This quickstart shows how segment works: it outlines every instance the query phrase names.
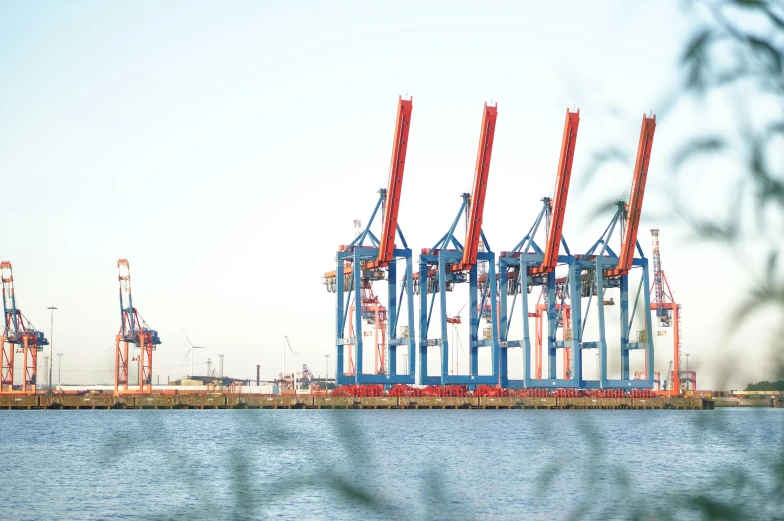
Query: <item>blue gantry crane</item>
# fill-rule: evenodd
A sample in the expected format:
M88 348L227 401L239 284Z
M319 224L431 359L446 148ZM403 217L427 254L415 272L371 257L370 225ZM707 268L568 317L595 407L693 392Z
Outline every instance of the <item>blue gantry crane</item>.
M419 336L419 384L458 384L469 385L486 384L495 385L499 383L499 353L497 311L497 291L495 272L495 257L482 230L482 223L497 117L497 105L490 106L485 102L477 155L472 194L462 194L463 200L457 215L446 234L431 248L422 250L419 260L419 271L414 280L415 290L420 295ZM465 375L449 374L448 320L446 305L446 293L453 290L454 284L469 283L469 373ZM428 349L431 345L440 347L441 368L438 376L428 376ZM478 359L480 347L491 347L492 375L479 375ZM437 338L428 338L436 296L439 296L439 326ZM467 215L465 243L461 244L454 234L463 214ZM479 338L480 320L488 305L490 309L488 333ZM480 278L478 262L487 262L489 272ZM427 294L433 295L428 306Z
M653 368L654 362L651 323L648 311L651 307L648 261L637 239L656 122L655 115L643 116L630 193L628 201L617 201L615 214L601 236L584 255L575 256L574 262L570 267L570 281L577 272L581 273L580 296L588 299L585 312L581 312L581 300L572 298L572 314L576 327L574 333L579 340L581 349L598 349L599 359L599 381L584 381L584 388L653 388L654 370L647 371L646 379L636 381L630 377L630 351L640 349L645 350L646 368ZM620 379L608 379L608 354L605 319L605 306L615 302L605 300L605 293L611 289L619 289L620 339ZM598 322L598 341L587 341L582 338L591 304L596 299ZM630 315L629 308L629 273L637 267L642 271ZM630 336L640 294L643 300L641 313L644 321L644 328L636 332L636 339ZM617 254L610 244L616 231L620 234L620 247ZM575 356L575 378L581 373L580 356Z
M563 284L559 287L556 283L555 269L558 264L573 265L574 259L562 234L580 117L579 110L572 112L567 109L553 197L542 198L542 207L532 226L520 242L510 252L502 252L499 256L500 323L499 328L501 351L500 356L501 386L510 388L533 387L579 387L581 378L580 361L576 360L577 372L570 362L569 350L579 360L578 336L573 335L574 326L563 328L562 340L555 339L558 326L564 323L564 313L568 311L569 305L566 301L568 292ZM547 338L548 372L547 379L532 378L531 349L528 294L537 286L542 288L547 319ZM508 374L509 349L522 348L523 364L523 380L510 380ZM509 340L509 328L515 315L515 309L518 298L521 304L520 316L522 328L522 339ZM558 349L564 349L564 377L559 379L556 374L556 354ZM536 240L543 223L546 231L544 248L540 247ZM572 273L571 283L579 285L578 273ZM579 292L573 292L570 298L580 300ZM562 245L565 255L559 254Z
M413 270L412 251L408 246L398 223L399 212L413 101L399 97L398 108L387 189L379 189L379 198L366 226L351 243L338 249L336 270L325 273L323 281L328 291L337 294L336 317L336 343L337 355L336 381L338 385L353 384L415 384L415 366L414 303L411 289L413 285ZM364 294L369 293L372 282L386 279L388 284L388 297L386 309L387 326L386 342L388 353L383 369L377 374L363 374L363 339L362 324L364 315L370 313ZM399 375L397 364L397 346L407 346L408 367ZM352 374L346 374L346 349L353 349L356 363ZM397 277L397 263L405 261L405 275L398 294ZM379 210L383 216L381 233L379 238L371 230ZM345 337L349 312L353 312L353 328L349 328L353 336ZM407 320L400 324L402 306L405 301ZM396 236L399 236L402 247L396 245ZM396 333L401 325L401 335Z

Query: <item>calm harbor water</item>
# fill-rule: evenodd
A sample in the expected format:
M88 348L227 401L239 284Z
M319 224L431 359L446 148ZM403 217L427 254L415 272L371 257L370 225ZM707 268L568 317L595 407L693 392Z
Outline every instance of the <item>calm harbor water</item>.
M781 489L784 472L775 478L775 463L784 464L784 409L732 410L706 411L440 411L186 410L156 411L0 411L0 460L5 520L164 519L520 519L533 520L582 519L630 519L637 508L654 513L652 519L670 518L699 519L696 508L681 502L694 495L706 494L742 508L746 519L781 517ZM741 474L752 480L739 484L732 480Z

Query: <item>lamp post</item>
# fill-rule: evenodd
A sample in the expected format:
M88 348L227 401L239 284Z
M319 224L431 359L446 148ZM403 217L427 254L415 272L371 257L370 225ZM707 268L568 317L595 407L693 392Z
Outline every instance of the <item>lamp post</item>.
M58 358L58 389L60 388L61 384L61 358L63 354L64 353L59 353L57 354Z
M54 310L58 309L57 307L51 306L47 308L51 312L50 317L50 336L49 340L50 350L49 360L53 362L53 314ZM48 382L48 389L51 390L52 384L52 365L51 362L49 367Z
M49 363L49 356L44 355L44 375L45 379L48 373Z
M324 354L325 358L326 362L325 361L326 369L325 386L325 390L328 389L328 369L329 365L328 362L330 354Z

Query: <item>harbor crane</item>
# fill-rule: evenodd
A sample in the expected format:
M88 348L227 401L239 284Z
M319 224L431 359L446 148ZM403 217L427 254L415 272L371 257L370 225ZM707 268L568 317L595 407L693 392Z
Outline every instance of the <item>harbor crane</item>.
M387 188L379 190L379 198L366 226L351 243L340 247L336 257L336 270L324 273L323 282L329 292L336 293L336 343L337 355L336 381L338 385L353 384L415 384L415 357L413 282L413 270L412 251L408 246L398 222L406 157L413 104L413 100L399 97L397 115ZM385 279L388 286L387 304L385 310L387 331L385 337L387 353L382 356L383 361L371 375L363 372L363 342L362 319L376 312L368 306L376 305L377 299L370 303L365 301L373 282ZM409 366L398 375L397 346L407 347L405 354ZM380 210L383 220L379 238L372 232L371 228ZM405 275L398 294L397 270L399 262L405 262ZM406 308L407 317L401 325L401 334L397 333L404 303ZM352 317L348 335L346 331L349 313ZM346 370L346 360L357 365ZM346 350L354 351L352 355L346 356ZM402 247L395 244L398 236ZM378 351L378 341L374 348Z
M137 393L152 393L152 374L153 352L161 342L158 332L150 328L133 305L129 264L126 258L117 261L121 318L121 328L116 336L115 355L115 368L114 389L115 395L129 392L129 344L134 344L139 350L139 355L132 359L138 362L139 387Z
M4 327L0 343L2 354L0 370L0 392L9 392L14 390L14 353L23 353L23 365L24 371L21 388L22 394L35 394L37 382L37 360L38 354L49 343L42 332L37 331L16 305L12 264L8 261L2 261L0 265L0 270L2 274L2 285L4 312Z
M495 257L482 230L482 224L497 116L497 104L491 106L485 103L483 113L474 177L472 194L462 194L462 204L448 231L433 247L422 249L419 259L419 271L414 281L416 291L420 297L419 340L419 384L499 385L499 354L497 308L497 291L495 271ZM455 283L469 283L469 375L449 374L449 358L448 325L451 321L447 314L446 293L453 290ZM478 356L480 347L491 347L492 375L478 375ZM428 376L428 348L432 346L440 347L440 376ZM436 296L439 296L439 329L437 338L429 339L428 335ZM467 217L465 242L461 244L455 236L457 226L464 213ZM480 312L484 314L488 303L490 308L489 326L479 339ZM478 265L481 261L488 264L488 272L480 279ZM427 294L433 295L428 306Z
M499 257L500 295L501 380L504 387L579 387L582 375L580 360L574 365L571 361L571 352L575 353L575 359L579 359L579 347L569 323L571 308L566 300L569 287L556 284L555 269L561 263L573 264L573 259L563 235L563 229L580 117L579 110L571 111L567 109L565 119L553 197L543 197L541 210L527 233L511 251L501 253ZM513 381L508 378L508 363L509 349L522 347L524 373L522 380ZM521 303L522 340L509 340L509 331L518 297ZM543 313L547 318L548 376L542 380L541 345ZM537 346L535 374L532 379L530 320L531 316L536 317ZM538 303L534 312L529 312L528 294L532 291L534 286L541 286L544 303ZM556 378L556 353L558 349L564 349L563 378ZM546 231L544 248L540 247L536 240L540 228L543 223ZM562 341L555 338L559 327L563 330ZM565 255L560 254L561 245Z
M601 236L584 255L575 256L575 263L569 268L572 279L578 270L581 276L580 291L577 285L572 284L572 313L575 329L580 326L573 334L582 349L598 349L599 359L599 381L585 382L587 388L653 388L654 372L648 370L645 379L637 380L630 378L630 351L638 349L644 350L646 368L653 368L654 354L649 315L650 299L648 261L637 239L657 117L643 115L638 147L628 201L616 201L616 211L610 223ZM605 300L605 292L610 289L620 289L620 354L621 370L620 379L609 380L607 372L608 358L605 321L605 307L609 301ZM599 337L597 341L584 341L582 337L592 301L595 296L597 301L598 331ZM629 309L629 273L634 268L641 268L642 272L630 316ZM644 310L644 325L634 339L630 338L632 326L640 294L642 294ZM616 230L620 231L620 248L617 254L610 245ZM576 295L588 298L585 313L581 311L581 302ZM575 374L580 372L580 356L574 356Z
M676 303L671 289L662 265L659 240L660 229L650 229L652 238L654 279L651 291L654 295L650 308L654 312L660 328L673 328L673 362L674 368L670 368L667 373L667 377L671 384L668 389L671 395L678 396L681 392L681 377L684 371L682 371L680 328L681 322L681 305ZM646 373L649 367L646 363ZM660 331L666 334L665 330Z

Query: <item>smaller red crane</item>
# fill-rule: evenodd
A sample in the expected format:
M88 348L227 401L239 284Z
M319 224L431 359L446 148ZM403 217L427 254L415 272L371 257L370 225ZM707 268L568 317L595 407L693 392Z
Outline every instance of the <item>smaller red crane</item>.
M151 329L133 306L131 290L130 271L127 259L121 259L117 262L119 285L119 293L121 309L121 327L116 337L115 362L115 376L114 387L115 394L119 394L122 385L122 392L128 392L129 376L129 344L133 344L140 349L139 356L132 359L139 362L139 393L152 393L152 360L153 352L161 342L157 332Z
M674 367L671 374L666 375L670 383L668 387L669 394L677 396L681 393L681 362L680 358L681 348L680 331L681 315L681 305L676 303L662 266L659 241L660 229L651 229L653 248L654 279L651 291L654 295L651 305L651 310L655 312L661 328L673 327L673 357ZM645 370L646 374L649 369L646 364Z

